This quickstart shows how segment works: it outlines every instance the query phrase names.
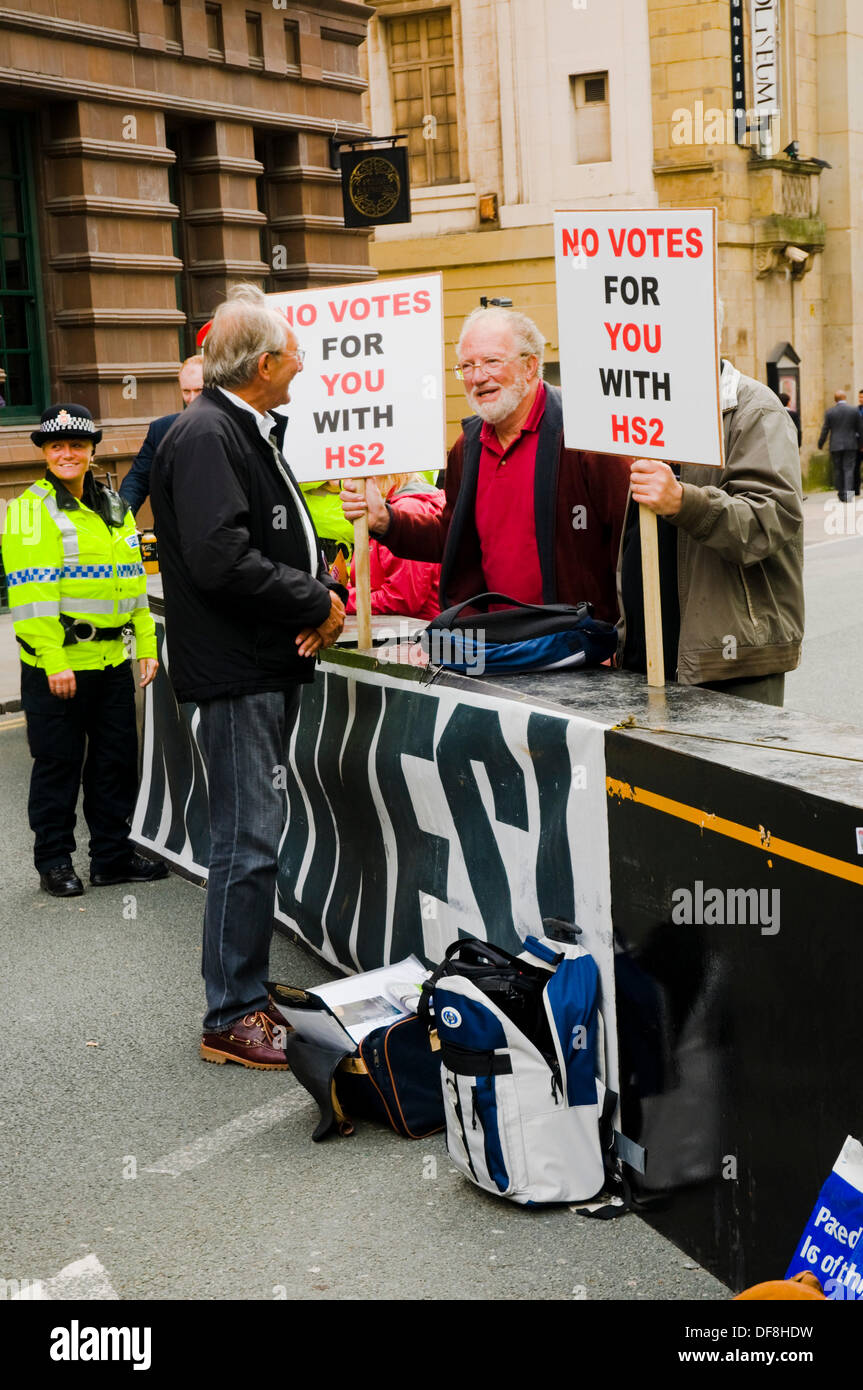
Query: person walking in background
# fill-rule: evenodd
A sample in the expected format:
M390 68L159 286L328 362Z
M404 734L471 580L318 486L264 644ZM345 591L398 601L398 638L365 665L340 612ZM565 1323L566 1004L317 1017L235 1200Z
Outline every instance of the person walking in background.
M157 418L150 424L144 441L128 473L120 485L119 492L135 515L147 499L150 489L150 473L155 453L170 427L180 416L180 411ZM178 377L184 410L200 395L203 387L203 357L198 354L186 359L182 365Z
M20 647L22 700L33 763L29 799L29 823L35 835L34 860L42 888L55 897L79 896L85 889L72 864L77 799L83 782L83 810L90 832L90 883L95 886L164 879L167 868L134 852L128 838L138 783L134 686L123 639L124 628L133 628L142 688L151 683L157 671L155 629L147 600L145 577L132 515L117 494L96 482L90 468L94 451L102 436L86 406L66 403L47 410L31 437L44 456L46 473L9 506L3 540L3 558L16 637Z
M430 620L440 612L438 587L441 566L434 563L399 559L384 545L370 537L370 566L371 612L375 614L394 614ZM440 515L445 505L445 493L430 484L418 473L377 476L375 480L381 496L394 512L419 517ZM355 564L351 566L349 593L346 611L349 615L356 612Z
M200 1050L203 1060L262 1069L286 1069L287 1062L274 1030L284 1022L266 993L280 840L284 826L286 801L272 770L286 763L302 684L314 679L316 653L334 643L343 626L345 591L327 577L308 509L277 440L272 408L288 402L291 381L302 369L303 355L293 331L256 286L235 287L215 314L204 344L204 390L199 400L166 435L152 466L152 497L159 540L172 683L179 702L197 702L200 712L199 740L207 767L211 849L204 921L202 972L208 999Z
M863 418L857 409L848 403L844 389L834 392L834 405L826 411L818 441L818 449L823 448L828 439L833 469L834 484L840 501L850 501L855 493L855 471L863 437Z
M858 414L860 418L860 446L858 450L857 460L854 475L854 488L855 496L859 496L861 488L861 465L863 465L863 389L858 391Z
M798 446L798 449L802 442L802 431L800 417L798 412L790 408L790 395L786 392L779 392L779 400L786 409L796 430Z

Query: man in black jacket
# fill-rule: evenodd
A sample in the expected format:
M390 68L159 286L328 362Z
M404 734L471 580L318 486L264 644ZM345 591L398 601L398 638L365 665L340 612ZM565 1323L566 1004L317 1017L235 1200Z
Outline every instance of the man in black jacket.
M135 516L146 499L150 489L150 474L153 460L161 442L180 413L176 412L158 418L151 422L145 439L129 471L120 485L119 492ZM185 359L178 375L184 410L200 395L203 387L203 358L199 354Z
M288 1066L274 1032L282 1017L271 1009L266 990L279 846L286 805L276 772L288 759L288 744L298 708L300 684L314 679L315 654L335 641L344 623L343 591L326 576L315 531L299 488L274 438L271 408L288 402L290 382L303 365L294 333L255 286L239 286L218 309L204 347L204 393L168 433L154 460L151 482L164 587L168 668L178 701L196 701L200 710L200 742L208 773L211 845L202 966L208 1000L200 1055L210 1062L234 1061L263 1070Z

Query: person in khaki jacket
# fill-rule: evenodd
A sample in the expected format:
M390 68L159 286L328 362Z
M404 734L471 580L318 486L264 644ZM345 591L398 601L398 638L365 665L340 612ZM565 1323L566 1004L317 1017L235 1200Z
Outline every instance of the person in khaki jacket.
M723 470L637 459L631 466L631 502L644 504L658 514L664 650L667 678L774 705L784 703L784 674L798 666L804 625L802 495L799 456L793 423L776 395L723 360L720 383L725 453ZM622 664L630 669L645 670L643 607L637 507L632 505L621 545L619 569Z

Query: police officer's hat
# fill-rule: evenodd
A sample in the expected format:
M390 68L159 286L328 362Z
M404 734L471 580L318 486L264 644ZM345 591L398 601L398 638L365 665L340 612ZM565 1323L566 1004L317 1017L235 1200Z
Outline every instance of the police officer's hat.
M102 430L98 429L89 410L83 405L71 403L52 406L42 414L39 429L31 433L31 440L38 447L53 440L72 439L90 440L95 446L102 440Z

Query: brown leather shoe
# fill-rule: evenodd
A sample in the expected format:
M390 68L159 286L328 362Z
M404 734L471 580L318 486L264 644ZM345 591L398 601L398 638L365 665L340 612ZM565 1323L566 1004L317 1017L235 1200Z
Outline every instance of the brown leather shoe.
M200 1049L201 1059L218 1064L232 1061L253 1069L288 1070L288 1065L284 1051L276 1045L275 1033L277 1025L269 1014L260 1011L245 1016L222 1031L203 1034Z

